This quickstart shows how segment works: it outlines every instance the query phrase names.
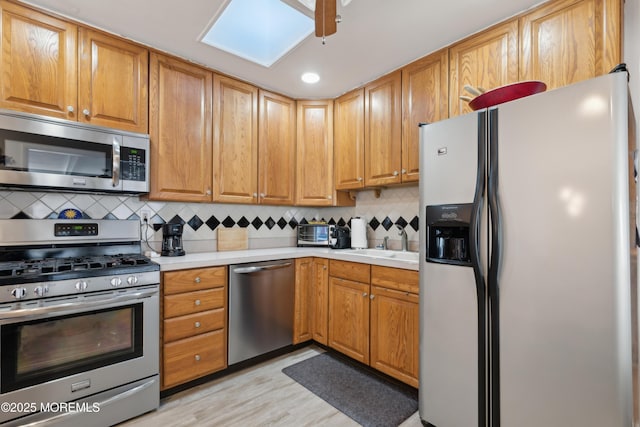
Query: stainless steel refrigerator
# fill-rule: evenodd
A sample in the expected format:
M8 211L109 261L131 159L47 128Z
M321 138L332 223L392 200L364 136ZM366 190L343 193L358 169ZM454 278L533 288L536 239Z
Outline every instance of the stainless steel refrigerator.
M637 368L636 186L634 177L636 145L626 72L618 72L421 127L420 232L420 367L419 412L423 425L439 427L568 427L637 426Z

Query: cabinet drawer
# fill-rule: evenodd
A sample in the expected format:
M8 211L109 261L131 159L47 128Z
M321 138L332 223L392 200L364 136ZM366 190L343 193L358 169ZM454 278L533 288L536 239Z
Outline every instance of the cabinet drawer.
M226 330L222 329L216 331L177 341L164 345L163 370L163 383L164 389L211 373L226 368Z
M330 271L329 275L333 277L337 277L364 283L370 283L370 265L352 262L334 260L330 260Z
M218 308L224 307L225 303L225 288L216 288L207 290L197 291L178 294L165 296L164 299L164 319L168 318L210 310Z
M225 325L226 313L222 307L218 309L192 314L164 320L163 337L164 344L170 342L180 339L224 328Z
M377 266L373 265L371 269L371 284L381 286L392 289L409 292L416 294L419 294L419 275L418 271L400 269L396 268Z
M163 290L166 295L184 292L207 289L226 285L227 279L226 266L224 267L218 267L197 269L183 270L168 272L163 273Z

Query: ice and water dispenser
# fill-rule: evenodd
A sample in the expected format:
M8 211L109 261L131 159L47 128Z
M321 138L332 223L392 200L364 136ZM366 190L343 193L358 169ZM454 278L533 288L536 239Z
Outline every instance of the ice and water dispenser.
M426 207L426 261L440 263L460 265L471 265L469 240L470 234L470 222L473 204L451 204L449 205L435 205Z

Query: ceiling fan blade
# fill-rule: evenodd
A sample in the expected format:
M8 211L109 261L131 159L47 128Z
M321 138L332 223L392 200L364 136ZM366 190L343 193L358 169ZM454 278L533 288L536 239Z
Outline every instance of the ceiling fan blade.
M337 32L336 15L336 0L316 0L315 13L315 36L317 37L328 36Z

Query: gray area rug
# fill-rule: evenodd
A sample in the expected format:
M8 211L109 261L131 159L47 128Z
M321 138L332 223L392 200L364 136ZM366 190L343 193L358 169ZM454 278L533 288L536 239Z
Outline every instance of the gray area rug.
M285 368L281 371L324 400L357 422L366 427L396 427L418 410L418 392L411 387L394 383L345 358L329 353L323 353Z

